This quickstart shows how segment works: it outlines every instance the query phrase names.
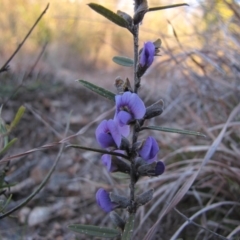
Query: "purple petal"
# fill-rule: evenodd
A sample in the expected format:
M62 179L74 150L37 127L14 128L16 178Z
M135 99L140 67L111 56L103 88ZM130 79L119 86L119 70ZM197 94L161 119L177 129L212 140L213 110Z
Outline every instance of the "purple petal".
M153 137L148 137L139 151L140 156L149 163L155 162L157 154L159 151L159 147L156 141Z
M121 126L128 124L131 121L137 119L141 119L145 115L146 111L145 105L138 95L135 93L127 92L125 92L121 95L119 95L115 96L116 106L116 110L115 117L120 125Z
M129 105L130 108L135 118L136 119L140 119L144 117L142 116L144 116L146 112L146 108L143 101L140 98L137 94L133 93L130 100Z
M120 127L126 125L132 120L133 120L132 115L129 113L125 111L121 111L117 114L117 118L119 122Z
M119 126L119 130L121 134L125 137L129 137L128 136L130 132L130 126L129 125L125 125L123 126Z
M101 188L97 191L96 195L96 199L97 203L105 212L109 212L113 210L115 206L116 205L112 203L110 199L109 194L108 192Z
M165 169L165 166L163 162L159 161L159 163L158 161L155 168L155 172L156 176L158 176L164 173Z
M97 141L102 148L115 147L119 147L121 143L121 134L117 125L116 122L111 119L109 120L103 120L99 125L96 130L96 133L95 133Z
M111 135L115 142L118 148L119 146L120 148L121 140L121 132L120 134L119 129L115 121L111 119L109 120L108 121L108 128L111 134Z
M107 125L108 121L107 120L103 120L98 126L95 133L98 144L103 148L106 148L110 146L114 146L115 145L114 141L112 137L109 133L109 130Z
M105 165L107 168L108 172L115 172L113 171L117 170L117 166L113 165L112 162L112 156L109 154L104 154L101 158L103 165Z
M141 53L140 60L140 65L143 67L149 67L152 63L154 59L155 51L155 47L153 43L154 42L149 41L145 43L144 42L144 46L143 49Z
M99 144L102 148L107 148L111 146L115 146L115 143L111 135L103 133L100 133L97 138L97 140Z

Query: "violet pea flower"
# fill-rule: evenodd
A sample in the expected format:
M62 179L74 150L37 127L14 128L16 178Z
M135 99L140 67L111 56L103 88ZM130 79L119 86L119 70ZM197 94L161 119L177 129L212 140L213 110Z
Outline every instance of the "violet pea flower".
M103 154L101 158L102 164L107 167L108 172L115 172L119 171L120 172L129 173L130 171L130 165L127 163L121 160L121 157L113 156L110 154ZM120 150L116 150L113 152L124 154L124 151Z
M119 206L115 203L111 202L111 200L108 192L102 188L100 188L96 193L96 199L97 203L105 212L109 212L113 210L117 207Z
M120 130L117 124L114 120L110 119L111 120L103 120L98 126L95 133L97 141L102 148L115 147L120 147L121 141L121 135Z
M155 160L156 162L156 158L159 151L159 147L154 137L149 136L144 142L140 149L138 150L139 154L143 159L149 163L149 164L154 162Z
M118 169L116 165L112 162L112 156L109 154L104 154L103 156L102 154L101 160L103 164L104 165L105 165L108 171L109 172L113 172L117 170Z
M140 119L143 118L146 112L146 108L143 101L141 99L136 93L126 92L125 92L121 95L117 95L115 96L116 106L116 111L114 119L116 119L120 126L123 126L128 124L136 119Z
M153 42L149 41L145 43L144 42L144 46L140 55L140 59L139 64L140 62L141 67L146 68L151 67L149 66L153 63L155 52L155 44L154 46Z

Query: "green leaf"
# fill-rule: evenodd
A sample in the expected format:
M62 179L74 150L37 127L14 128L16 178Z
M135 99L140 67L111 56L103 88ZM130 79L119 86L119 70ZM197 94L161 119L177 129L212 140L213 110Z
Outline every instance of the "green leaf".
M117 179L123 179L121 180L128 179L130 178L129 174L124 173L120 172L115 172L111 173L111 176Z
M147 11L153 11L164 10L165 9L178 7L183 6L190 6L188 4L184 3L180 4L176 4L164 6L155 7L147 9L149 10Z
M10 142L8 142L6 146L3 146L5 147L1 150L0 151L0 156L6 152L7 152L7 151L17 140L17 138L12 139Z
M90 225L86 225L74 224L68 226L69 229L75 232L89 235L94 236L106 238L112 238L116 237L120 235L120 233L119 231L115 229L99 227Z
M128 27L128 23L125 19L108 9L98 4L92 3L88 3L89 7L93 9L95 11L109 20L122 27L126 28Z
M101 87L95 85L91 83L84 80L78 80L79 82L87 88L96 93L112 101L115 101L115 94Z
M9 132L10 131L18 124L24 113L26 108L23 106L21 106L18 110L18 111L15 116L15 117L10 126Z
M134 65L134 61L131 59L126 57L120 56L114 56L112 60L116 63L122 66L131 67Z
M206 138L206 135L203 134L199 132L192 131L186 130L182 130L178 129L170 128L155 126L148 126L146 127L142 127L141 130L143 130L147 129L160 131L174 133L184 134L188 135L192 135L204 137Z
M122 237L122 240L131 240L132 238L133 231L134 227L135 218L135 214L131 214L128 219L125 225Z
M4 205L1 205L0 212L3 212L6 207L8 206L12 198L12 194L11 194L6 201Z

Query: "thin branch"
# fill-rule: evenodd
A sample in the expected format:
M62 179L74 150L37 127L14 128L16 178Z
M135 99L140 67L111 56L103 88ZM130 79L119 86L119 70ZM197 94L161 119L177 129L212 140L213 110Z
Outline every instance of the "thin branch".
M49 6L49 2L46 7L39 17L38 18L34 24L25 37L14 52L6 62L1 68L0 71L0 73L8 70L9 66L8 63L9 65L9 63L14 57L21 48L34 29L43 16L46 12Z
M197 227L203 229L203 230L208 232L216 236L221 239L226 240L228 240L228 238L226 238L223 236L216 233L211 230L200 225L190 219L182 213L181 212L176 209L178 208L174 208L174 210L188 222L191 224L192 224Z

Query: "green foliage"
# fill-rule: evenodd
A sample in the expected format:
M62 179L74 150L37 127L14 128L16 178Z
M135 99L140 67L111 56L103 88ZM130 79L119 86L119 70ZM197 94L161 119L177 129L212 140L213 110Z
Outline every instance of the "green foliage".
M166 132L175 133L183 134L187 135L191 135L205 137L207 136L203 134L202 133L193 131L185 130L170 128L163 127L157 126L148 126L146 127L142 127L141 130L153 130Z
M128 240L132 239L133 232L135 219L135 214L130 214L130 216L129 216L124 228L124 231L122 236L122 240Z
M148 9L149 13L151 11L156 11L163 10L167 9L172 8L183 6L190 6L188 4L184 3L180 4L174 4L165 6L153 7Z
M115 101L115 94L101 87L95 85L91 83L84 80L78 80L82 85L94 92L108 99L108 100Z
M134 62L132 59L126 57L120 56L114 56L112 60L116 63L122 66L131 67L133 66Z
M109 20L113 22L119 26L126 28L128 27L128 22L123 18L117 14L116 14L110 10L98 4L92 3L88 3L89 7L93 9L95 11Z

